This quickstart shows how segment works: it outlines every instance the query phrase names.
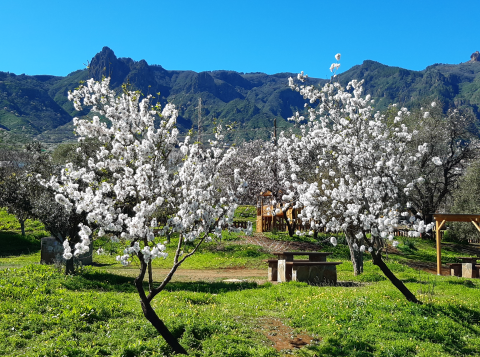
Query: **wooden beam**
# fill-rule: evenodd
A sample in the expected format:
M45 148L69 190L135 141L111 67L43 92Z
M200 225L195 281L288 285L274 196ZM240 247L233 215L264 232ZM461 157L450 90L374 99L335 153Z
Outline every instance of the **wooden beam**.
M451 221L462 222L470 222L474 221L478 223L480 223L480 214L433 214L434 219L437 221L441 221L443 220L453 222Z
M477 229L478 230L480 231L480 227L477 222L473 221L471 221Z
M439 226L438 227L438 231L442 229L445 224L446 220L442 220Z

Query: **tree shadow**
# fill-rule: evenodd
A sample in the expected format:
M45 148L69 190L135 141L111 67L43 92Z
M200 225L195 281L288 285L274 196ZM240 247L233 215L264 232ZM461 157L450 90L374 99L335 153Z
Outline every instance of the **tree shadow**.
M29 235L23 236L20 234L12 232L4 232L0 231L0 256L18 256L22 255L35 253L41 250L41 240L33 235Z
M198 281L194 282L171 282L166 286L165 291L171 291L169 292L180 291L186 291L219 294L234 291L238 291L252 289L260 289L265 288L265 285L260 285L255 282L215 282Z
M477 286L475 283L468 279L459 277L458 280L453 280L447 281L448 284L453 285L461 285L470 288L476 288Z
M408 333L419 340L428 341L433 344L441 345L444 351L453 355L474 355L477 351L470 346L467 346L467 341L463 338L465 334L465 328L476 336L480 331L480 312L466 307L453 304L442 306L428 304L423 307L415 307L422 310L416 313L424 317L426 323L418 328L410 329ZM438 327L437 322L443 317L452 321L458 326L452 326L447 335L443 329ZM392 328L392 332L401 334L405 332L405 327L396 325Z
M95 271L87 268L86 271L62 282L62 285L69 290L91 290L110 291L131 293L136 291L134 284L134 277L128 277L111 273ZM217 282L197 281L195 282L169 282L164 291L170 292L179 291L186 291L219 294L234 291L263 288L265 285L260 285L255 282ZM144 282L143 286L148 292L148 283ZM154 286L158 286L161 282L154 282Z
M311 345L304 348L321 356L345 356L352 357L350 356L361 357L374 356L375 349L374 345L371 344L364 341L360 341L354 340L350 337L344 338L336 338L330 337L322 342L320 345Z
M110 291L131 293L136 291L134 284L134 278L105 272L93 271L87 267L86 267L85 271L62 282L62 284L66 289L73 290L89 290Z
M96 267L103 267L116 265L116 263L103 263L93 262L90 264L89 265Z

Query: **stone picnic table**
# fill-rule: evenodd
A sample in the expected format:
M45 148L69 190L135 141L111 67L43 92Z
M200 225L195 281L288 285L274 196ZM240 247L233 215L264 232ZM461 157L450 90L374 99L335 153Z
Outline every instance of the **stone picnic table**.
M277 255L277 259L272 259L268 260L269 265L268 274L268 280L278 282L297 281L321 284L325 283L332 284L336 284L337 278L336 266L342 262L327 262L327 256L333 254L329 252L286 252L275 252L272 254ZM308 256L308 260L294 260L294 256Z

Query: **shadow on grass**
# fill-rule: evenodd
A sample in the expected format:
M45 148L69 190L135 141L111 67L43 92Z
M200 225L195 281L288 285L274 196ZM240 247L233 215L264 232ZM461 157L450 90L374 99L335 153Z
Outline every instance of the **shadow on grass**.
M315 356L352 356L359 357L374 356L375 349L373 345L362 341L353 340L352 338L349 337L345 338L329 338L319 345L307 346L306 349L310 351L315 353Z
M466 307L453 304L442 306L427 304L423 306L411 306L411 310L420 310L411 312L416 315L424 316L424 324L417 323L418 325L413 324L409 333L419 340L428 341L442 346L444 351L453 355L460 355L465 356L474 355L479 352L467 344L467 340L464 339L466 330L475 335L479 334L480 318L480 312ZM445 333L445 328L439 328L436 321L442 317L451 320L448 333ZM391 329L393 333L403 333L402 327L394 325Z
M89 265L96 267L100 267L113 266L117 264L115 263L103 263L93 262Z
M62 282L62 285L69 290L91 290L110 291L130 293L135 292L134 277L127 277L110 273L94 271L88 271L69 278ZM177 291L185 291L211 293L215 294L241 290L262 288L265 287L254 282L228 283L223 282L172 282L168 283L164 291L172 292ZM144 282L144 287L148 292L148 283ZM160 285L156 281L155 286Z
M459 277L458 280L453 280L447 281L448 284L453 285L459 285L464 286L470 288L476 288L477 286L470 280L466 278L463 278Z
M411 277L410 278L400 279L403 283L414 283L426 285L431 284L435 281L434 280L430 280L430 281L423 279L419 278L415 278Z
M135 286L133 284L134 280L133 278L109 273L94 271L88 271L87 271L77 275L69 277L69 278L62 282L62 284L66 289L73 290L93 290L108 291L123 292L127 293L136 292Z
M242 282L238 283L216 282L204 282L200 281L198 282L171 282L166 286L165 291L189 291L196 292L211 293L216 294L229 292L234 291L238 291L250 289L257 289L264 288L264 285L259 285L255 282Z
M29 235L23 236L20 234L12 232L4 232L0 231L0 256L17 256L27 254L31 254L40 251L41 247L41 243L40 239L33 235Z
M336 285L332 285L332 286L341 287L359 287L365 285L359 282L347 281L338 281Z

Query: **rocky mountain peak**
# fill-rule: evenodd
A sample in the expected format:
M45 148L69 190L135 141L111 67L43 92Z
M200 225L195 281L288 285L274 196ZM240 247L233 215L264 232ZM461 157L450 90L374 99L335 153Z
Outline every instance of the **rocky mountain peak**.
M474 52L471 56L470 62L480 62L480 53L479 51L475 51L477 52Z
M129 69L127 65L121 61L119 61L114 52L110 48L105 46L102 50L93 57L90 64L89 73L89 77L93 77L95 80L101 80L103 76L112 78L112 85L115 87L122 84L125 78L129 71Z

